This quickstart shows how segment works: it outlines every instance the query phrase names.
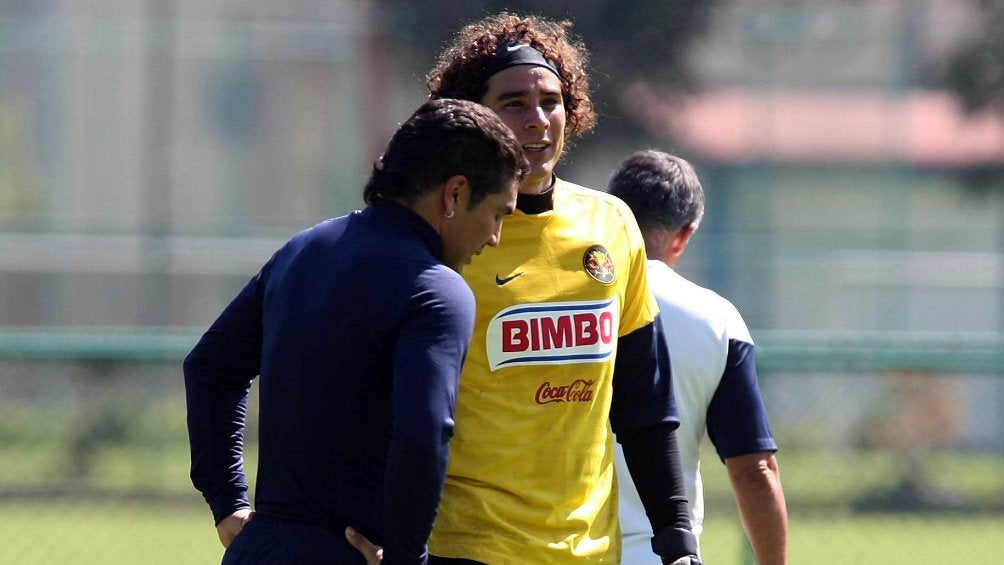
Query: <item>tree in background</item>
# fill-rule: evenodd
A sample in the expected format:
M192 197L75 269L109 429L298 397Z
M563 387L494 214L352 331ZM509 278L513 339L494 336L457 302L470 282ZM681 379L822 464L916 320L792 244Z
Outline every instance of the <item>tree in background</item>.
M630 139L632 147L647 140L645 129L632 122L623 108L622 91L632 83L643 80L658 88L691 91L699 86L688 64L690 44L705 33L714 2L706 0L607 0L588 2L577 0L552 0L546 3L530 0L444 0L433 3L403 0L385 3L383 9L388 20L389 40L400 43L396 51L414 57L413 62L423 69L432 68L435 56L450 37L462 25L503 10L523 15L538 15L557 20L569 19L574 23L573 32L582 38L592 55L592 87L600 118L597 129L603 131L603 136L589 136L579 143L586 146L591 138L600 137L607 146L617 139Z
M1004 0L974 0L976 15L973 26L967 34L967 38L952 55L947 66L946 86L958 94L966 112L973 113L984 111L994 112L1004 121ZM1004 189L1004 166L997 164L988 164L962 173L967 184L978 190Z

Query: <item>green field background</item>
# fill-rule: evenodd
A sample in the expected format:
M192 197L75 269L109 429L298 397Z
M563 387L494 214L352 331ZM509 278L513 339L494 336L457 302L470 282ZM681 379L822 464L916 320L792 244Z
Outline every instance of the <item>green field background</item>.
M117 565L121 564L178 565L218 563L223 553L207 512L197 504L177 506L154 503L72 502L35 502L27 504L0 503L0 545L3 549L3 563L25 565L63 563L83 565ZM894 515L819 517L795 513L791 525L790 563L795 564L830 565L853 563L881 563L885 565L914 565L924 563L1000 564L1004 559L1004 518L952 516L898 516ZM705 563L709 565L742 565L743 561L742 540L738 524L730 517L720 514L710 519L702 542Z
M105 446L94 452L92 476L75 481L57 477L67 453L59 446L46 442L0 449L0 468L6 493L0 502L0 563L24 565L59 563L114 565L130 563L190 565L219 562L222 553L208 509L187 479L188 454L183 442L152 442L141 448L134 445ZM885 454L851 453L836 455L792 452L779 457L790 510L790 563L818 565L871 562L888 565L930 563L1004 564L1004 516L994 504L1004 499L1004 460L997 456L947 454L931 460L937 485L950 485L977 501L961 509L936 512L860 512L852 509L850 502L897 480L895 462ZM704 471L708 501L708 519L702 541L705 562L710 565L746 565L748 554L722 464L705 456ZM146 412L147 419L156 420L158 413L180 415L178 405L169 410Z
M46 379L21 379L39 388L0 398L0 565L27 565L61 563L113 565L139 563L176 565L218 563L223 553L208 508L190 483L184 397L176 363L138 363L83 371L74 364L56 363L37 369ZM779 461L790 517L789 548L791 565L964 563L978 565L1004 565L1004 454L950 443L911 447L862 442L842 449L827 445L810 425L778 425ZM701 544L707 565L747 565L751 563L724 467L708 447L702 457L708 515ZM248 475L254 474L256 434L252 425L247 436ZM249 407L249 421L256 421L257 405L254 388ZM9 363L4 374L37 370Z
M948 106L952 86L937 76L952 66L949 54L985 33L1000 47L1002 2L965 1L549 2L208 1L0 0L0 565L69 564L215 564L222 555L209 510L190 483L181 362L217 314L280 245L300 229L360 207L366 175L394 128L428 95L423 75L448 37L477 12L527 8L572 21L591 52L599 123L562 161L558 174L572 182L600 189L629 152L650 147L681 153L697 166L707 197L707 211L679 272L734 302L755 338L759 380L774 434L790 516L790 565L927 564L1004 565L1004 179L998 112L970 115ZM749 565L749 555L722 463L705 452L707 519L702 544L707 565ZM666 17L615 26L656 10ZM255 429L248 428L249 464L254 462Z

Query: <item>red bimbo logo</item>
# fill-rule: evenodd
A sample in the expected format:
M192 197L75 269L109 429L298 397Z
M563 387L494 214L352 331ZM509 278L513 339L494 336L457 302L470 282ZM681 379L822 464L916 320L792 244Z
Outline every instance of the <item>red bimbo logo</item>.
M547 364L560 364L605 362L612 355L616 342L618 327L618 313L613 299L601 301L551 303L520 305L504 309L490 321L486 337L489 365L492 371L504 366Z

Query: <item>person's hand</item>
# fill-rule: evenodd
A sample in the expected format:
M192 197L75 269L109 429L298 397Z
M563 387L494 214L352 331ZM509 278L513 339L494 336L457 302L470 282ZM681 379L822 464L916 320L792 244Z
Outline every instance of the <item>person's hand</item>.
M345 532L346 538L351 545L362 553L366 560L368 565L380 565L383 555L383 549L372 542L349 526Z
M677 559L669 563L665 558L663 561L666 565L703 565L702 561L700 561L697 557L693 556L685 556Z
M216 528L221 542L225 548L229 547L234 538L240 533L246 523L252 519L254 514L250 508L244 508L236 511L219 522Z

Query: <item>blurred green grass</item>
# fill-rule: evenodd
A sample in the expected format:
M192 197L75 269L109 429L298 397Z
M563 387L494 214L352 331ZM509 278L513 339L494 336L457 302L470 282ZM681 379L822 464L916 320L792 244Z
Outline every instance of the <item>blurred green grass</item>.
M85 565L218 563L222 553L208 509L188 480L189 459L182 398L146 400L123 411L118 401L94 410L65 411L59 404L48 406L0 400L0 516L0 562L23 565L69 562ZM868 561L890 565L938 562L1001 563L1004 542L1004 455L983 453L933 452L920 459L889 451L794 449L778 453L790 516L790 563L824 565ZM708 519L701 542L708 565L745 565L745 544L725 470L709 448L703 457ZM949 492L963 503L947 512L859 512L854 505L895 489L910 470L935 491ZM248 474L254 477L254 431L249 434Z
M3 562L22 565L73 563L79 565L121 565L139 563L150 565L177 565L218 563L223 551L217 539L210 515L196 496L186 503L141 502L41 500L0 503L0 545L3 549ZM928 516L890 515L815 517L809 512L798 512L792 517L790 537L790 560L791 564L834 565L858 562L874 562L886 565L914 565L918 563L960 562L989 565L999 563L1004 551L1004 517ZM729 512L717 512L708 520L702 542L704 561L710 565L743 565L743 542L739 524Z

